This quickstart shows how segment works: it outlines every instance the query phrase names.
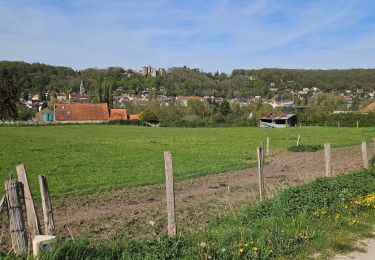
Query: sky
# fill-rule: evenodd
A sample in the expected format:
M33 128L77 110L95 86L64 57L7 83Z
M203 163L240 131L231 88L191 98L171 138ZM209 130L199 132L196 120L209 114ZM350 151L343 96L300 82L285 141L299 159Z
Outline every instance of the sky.
M71 67L77 70L96 67L120 66L126 68L138 69L146 65L165 68L186 66L212 72L221 71L229 73L235 68L254 69L267 67L312 69L353 68L375 68L375 0L369 0L216 0L65 0L0 0L0 60L15 60Z

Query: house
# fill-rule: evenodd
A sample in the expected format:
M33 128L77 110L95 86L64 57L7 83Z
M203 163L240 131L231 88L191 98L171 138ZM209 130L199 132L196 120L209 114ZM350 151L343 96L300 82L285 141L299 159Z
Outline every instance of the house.
M37 124L44 123L50 123L54 121L54 116L53 118L54 113L53 109L47 107L40 111L41 112L36 113L36 122Z
M96 123L109 122L110 119L108 107L106 103L96 104L83 104L79 103L69 104L63 103L65 104L54 104L54 122L61 123Z
M204 101L206 100L202 97L196 96L177 96L176 98L176 102L178 102L183 106L188 106L188 101L191 100L195 100Z
M69 93L69 101L73 103L83 103L87 101L88 99L87 97L83 96L80 94L73 93Z
M65 103L61 104L54 104L54 111L51 110L53 117L49 116L49 122L64 123L103 123L111 121L139 120L139 115L129 115L127 109L108 109L107 103L95 104L71 103ZM40 122L45 122L47 121L40 120ZM41 114L41 118L43 118L43 114ZM48 113L47 111L44 113Z
M41 100L40 95L37 94L35 95L30 99L35 102L36 102Z
M125 109L109 109L109 120L112 121L128 120L127 110Z
M260 118L260 127L267 128L285 128L291 126L295 126L297 122L297 119L295 114L277 114L269 113L264 116Z
M140 119L139 115L128 115L128 119L131 120L140 120Z
M365 113L371 112L375 112L375 102L373 102L369 104L365 107L360 110L360 112Z
M56 96L56 97L59 102L63 102L67 100L67 97L65 93L58 93Z

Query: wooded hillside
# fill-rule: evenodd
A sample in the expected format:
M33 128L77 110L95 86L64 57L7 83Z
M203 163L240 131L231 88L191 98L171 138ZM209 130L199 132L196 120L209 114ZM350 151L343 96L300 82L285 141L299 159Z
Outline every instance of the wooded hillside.
M304 87L316 87L325 92L333 90L338 90L363 88L365 90L375 90L375 69L322 70L273 69L264 69L254 70L236 69L229 75L222 73L206 73L199 70L185 67L175 68L170 68L164 75L156 77L145 77L129 69L128 70L118 67L112 67L104 69L91 68L80 71L76 71L69 67L53 66L37 63L30 64L25 62L11 61L0 61L0 68L6 68L11 74L18 91L18 96L26 98L29 93L58 92L78 91L82 79L88 92L93 92L104 84L111 85L113 90L119 89L120 93L139 94L146 88L155 90L161 93L172 96L183 95L195 95L200 96L209 95L226 97L251 96L259 95L268 97L271 83L280 88L302 89Z

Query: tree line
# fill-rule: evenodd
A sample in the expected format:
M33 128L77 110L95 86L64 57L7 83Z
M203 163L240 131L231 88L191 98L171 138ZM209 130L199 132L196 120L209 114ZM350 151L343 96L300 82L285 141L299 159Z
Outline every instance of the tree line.
M14 61L0 61L0 69L6 69L12 77L14 85L17 89L17 97L26 99L29 93L42 94L48 91L53 93L62 92L77 92L82 79L89 94L96 97L103 85L110 86L115 94L127 93L139 96L146 89L151 89L160 94L165 94L169 96L187 95L192 96L239 97L259 96L271 98L270 85L281 88L287 88L298 90L304 87L317 87L325 92L348 89L353 90L360 88L372 91L375 87L375 69L322 70L274 69L260 69L256 70L234 69L231 74L204 72L196 68L181 67L171 68L163 75L155 77L145 77L132 70L119 67L111 67L104 69L92 68L76 71L68 67L54 66L38 63L30 63Z

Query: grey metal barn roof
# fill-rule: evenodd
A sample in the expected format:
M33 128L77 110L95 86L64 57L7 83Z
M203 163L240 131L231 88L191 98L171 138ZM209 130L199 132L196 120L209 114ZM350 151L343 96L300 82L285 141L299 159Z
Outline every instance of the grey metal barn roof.
M296 115L294 114L276 114L271 113L267 114L265 116L261 117L261 119L265 119L278 120L278 119L282 120L286 120Z

